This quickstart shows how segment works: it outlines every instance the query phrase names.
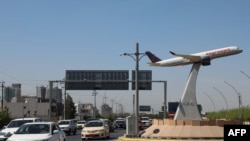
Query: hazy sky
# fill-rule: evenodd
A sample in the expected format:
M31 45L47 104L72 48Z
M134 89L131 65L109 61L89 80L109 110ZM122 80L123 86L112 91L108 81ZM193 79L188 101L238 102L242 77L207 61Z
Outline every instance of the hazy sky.
M226 109L226 103L223 98L213 87L219 89L224 95L228 103L228 108L237 108L239 104L237 94L225 81L231 84L242 95L242 103L245 107L250 104L250 80L247 76L250 72L249 60L250 56L250 0L202 0L104 0L77 0L71 1L67 0L21 0L0 1L0 81L4 81L6 86L15 83L22 83L22 95L35 95L37 86L48 85L50 80L63 80L66 70L129 70L130 74L135 67L135 62L130 56L120 56L121 52L134 53L136 44L139 43L139 50L141 54L149 50L162 59L174 57L168 51L189 54L234 45L244 50L241 54L213 60L210 66L201 66L198 77L196 93L198 103L202 105L204 112L214 110L213 104L204 93L208 93L215 104L215 110ZM152 70L154 80L168 81L167 94L167 101L178 101L181 97L192 65L177 67L154 67L148 66L149 60L146 56L140 59L139 70ZM105 102L104 96L107 96L106 103L111 104L112 99L124 106L126 112L132 112L132 98L135 91L121 91L107 90L98 92L96 99L98 108ZM139 91L140 105L150 105L157 113L163 104L163 83L154 83L151 91ZM67 91L73 98L74 102L93 103L92 91Z

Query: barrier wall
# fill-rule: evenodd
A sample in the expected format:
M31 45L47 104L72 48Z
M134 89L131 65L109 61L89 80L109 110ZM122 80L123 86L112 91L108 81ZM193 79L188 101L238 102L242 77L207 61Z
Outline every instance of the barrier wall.
M230 120L177 120L167 119L161 120L153 119L152 124L149 128L145 129L140 135L141 138L160 139L223 139L224 134L224 130L223 126L227 124L227 125L238 124L243 124L242 121Z

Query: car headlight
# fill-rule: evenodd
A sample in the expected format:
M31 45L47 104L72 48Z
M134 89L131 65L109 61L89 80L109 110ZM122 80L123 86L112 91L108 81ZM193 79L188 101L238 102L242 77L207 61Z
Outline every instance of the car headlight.
M7 138L11 136L12 134L10 132L6 132L4 135L4 137L8 137Z
M82 130L82 132L88 132L86 130Z
M61 129L65 130L69 130L71 128L67 127L64 127Z
M99 129L101 130L97 130L97 132L104 132L104 129Z

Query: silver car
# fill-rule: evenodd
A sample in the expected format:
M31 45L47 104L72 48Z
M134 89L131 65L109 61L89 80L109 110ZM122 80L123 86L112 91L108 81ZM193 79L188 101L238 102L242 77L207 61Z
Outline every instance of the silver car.
M75 121L76 120L72 120L70 119L68 120L61 120L57 122L60 128L68 135L70 135L72 133L75 135L77 131L77 125Z

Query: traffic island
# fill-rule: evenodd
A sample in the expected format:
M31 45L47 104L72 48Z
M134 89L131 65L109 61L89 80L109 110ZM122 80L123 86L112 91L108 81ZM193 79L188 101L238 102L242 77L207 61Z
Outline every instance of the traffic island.
M243 125L242 121L230 120L178 120L174 120L168 119L160 120L154 119L152 125L148 128L141 132L138 137L130 137L126 136L122 137L119 138L119 141L152 141L157 140L178 141L189 140L202 141L206 140L213 141L223 141L224 139L224 125Z

